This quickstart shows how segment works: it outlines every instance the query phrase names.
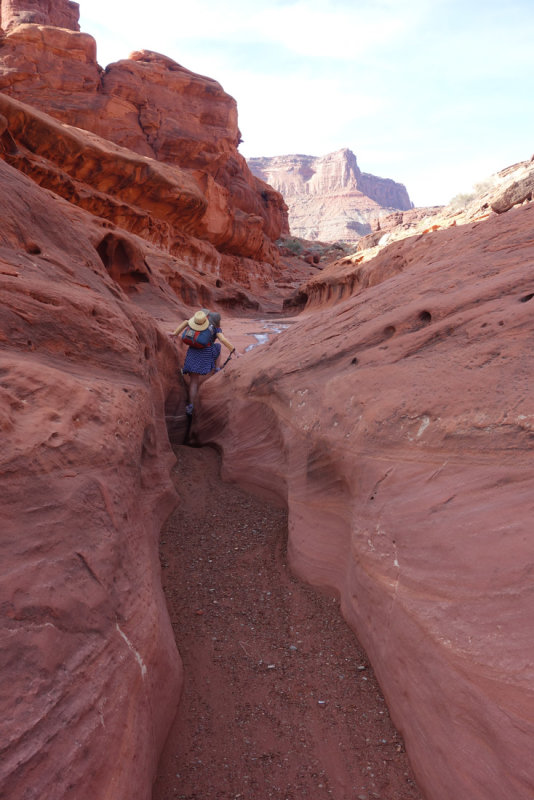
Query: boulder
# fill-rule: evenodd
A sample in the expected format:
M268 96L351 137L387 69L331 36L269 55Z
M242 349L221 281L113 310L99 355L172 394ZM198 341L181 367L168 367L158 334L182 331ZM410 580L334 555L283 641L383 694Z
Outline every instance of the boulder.
M534 185L534 169L531 172L505 188L501 195L491 201L491 209L497 213L503 213L514 206L533 199Z

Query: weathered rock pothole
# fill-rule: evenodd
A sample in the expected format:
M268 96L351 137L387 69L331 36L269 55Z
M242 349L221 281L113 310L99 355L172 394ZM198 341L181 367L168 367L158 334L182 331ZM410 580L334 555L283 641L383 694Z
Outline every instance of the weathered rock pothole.
M161 544L163 585L178 646L184 663L185 685L178 712L160 762L152 799L254 800L311 798L413 800L421 799L405 754L402 739L393 726L374 674L358 642L340 616L337 602L300 583L290 573L285 563L286 512L219 480L219 458L214 450L177 447L173 477L181 502L163 530Z

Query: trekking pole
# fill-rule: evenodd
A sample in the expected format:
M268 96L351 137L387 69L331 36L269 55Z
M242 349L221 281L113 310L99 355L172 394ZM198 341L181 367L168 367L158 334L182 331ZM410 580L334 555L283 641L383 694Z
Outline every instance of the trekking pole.
M224 363L222 365L220 369L222 370L226 365L231 358L234 352L235 352L235 347L234 350L230 351L230 352Z

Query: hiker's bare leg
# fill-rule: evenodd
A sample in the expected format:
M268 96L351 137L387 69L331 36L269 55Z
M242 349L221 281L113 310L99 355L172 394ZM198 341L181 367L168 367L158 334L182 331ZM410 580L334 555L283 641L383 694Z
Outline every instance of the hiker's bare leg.
M190 380L188 394L189 405L191 406L191 410L187 412L192 414L192 408L195 404L199 389L201 384L208 378L211 373L205 375L201 375L196 373L190 373Z
M190 386L190 378L189 373L182 373L183 379L184 379L184 383L186 390L188 400L189 400Z
M191 373L190 377L189 394L189 401L193 406L195 403L198 392L199 386L199 380L200 376L195 373Z

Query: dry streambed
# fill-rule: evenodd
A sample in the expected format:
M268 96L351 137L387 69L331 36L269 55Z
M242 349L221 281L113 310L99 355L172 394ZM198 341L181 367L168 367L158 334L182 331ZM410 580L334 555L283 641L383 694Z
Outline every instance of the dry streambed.
M177 462L173 475L181 503L163 530L161 548L163 583L176 639L184 662L185 684L179 710L160 763L152 799L247 800L326 798L341 800L420 800L401 738L393 726L374 674L354 635L341 618L336 600L299 583L290 573L285 564L286 512L219 480L219 458L213 450L176 447Z

